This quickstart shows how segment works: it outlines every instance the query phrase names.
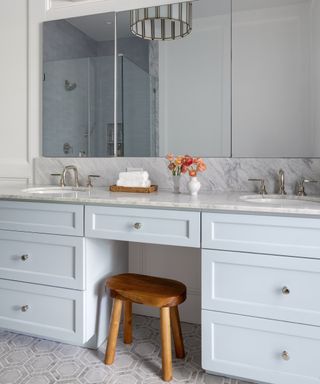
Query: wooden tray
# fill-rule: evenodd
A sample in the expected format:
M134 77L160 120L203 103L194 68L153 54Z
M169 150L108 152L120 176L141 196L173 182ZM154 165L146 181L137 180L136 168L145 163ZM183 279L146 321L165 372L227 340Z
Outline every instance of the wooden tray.
M150 193L155 192L158 190L158 186L156 185L151 185L151 186L147 188L141 187L124 187L115 185L111 185L113 186L110 186L110 191L114 192L141 193Z

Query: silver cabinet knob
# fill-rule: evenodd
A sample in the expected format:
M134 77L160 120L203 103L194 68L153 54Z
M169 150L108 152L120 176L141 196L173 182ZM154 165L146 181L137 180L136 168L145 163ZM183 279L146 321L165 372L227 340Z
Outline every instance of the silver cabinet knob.
M27 261L29 259L29 255L28 254L24 254L21 256L21 260L23 261Z
M286 361L290 360L290 357L288 352L287 351L283 351L281 355L282 359Z
M282 289L283 296L284 295L289 295L290 293L290 289L288 287L284 286Z
M25 305L21 307L21 311L23 312L27 312L29 310L29 306L27 305Z
M142 223L136 222L138 223L134 223L133 226L134 229L139 230L142 228Z

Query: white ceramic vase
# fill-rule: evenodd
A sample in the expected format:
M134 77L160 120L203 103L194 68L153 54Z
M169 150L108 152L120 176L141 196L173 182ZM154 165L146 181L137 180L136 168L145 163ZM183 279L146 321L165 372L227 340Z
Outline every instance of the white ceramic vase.
M188 183L188 188L192 196L197 196L199 191L201 187L201 183L198 180L196 176L192 177L191 176L191 180Z

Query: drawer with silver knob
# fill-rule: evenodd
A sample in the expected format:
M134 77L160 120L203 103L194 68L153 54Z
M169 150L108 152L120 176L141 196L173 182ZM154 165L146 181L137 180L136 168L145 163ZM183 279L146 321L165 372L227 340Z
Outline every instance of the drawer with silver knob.
M256 215L217 213L208 213L204 212L202 216L202 247L208 249L217 249L240 252L246 252L313 258L320 259L320 222L319 217L290 217L266 215Z
M83 328L84 292L80 291L19 282L0 279L0 327L9 329L16 332L29 333L35 335L78 344L82 344L84 335Z
M83 236L83 213L84 209L82 205L46 203L11 201L0 201L0 229L6 230L53 234L79 236Z
M85 280L84 276L85 262L84 239L80 237L65 236L5 231L0 231L0 247L1 251L0 260L0 278L47 285L56 286L81 290L85 288Z
M265 318L281 320L320 326L320 264L318 260L247 253L209 250L202 250L202 308L205 309Z
M86 237L148 243L172 245L191 247L200 247L200 212L146 209L142 208L107 207L95 206L86 206L85 211L86 215L85 230Z
M286 322L263 319L202 310L202 367L209 372L242 378L255 382L263 382L271 384L318 384L320 375L319 361L320 339L320 328Z

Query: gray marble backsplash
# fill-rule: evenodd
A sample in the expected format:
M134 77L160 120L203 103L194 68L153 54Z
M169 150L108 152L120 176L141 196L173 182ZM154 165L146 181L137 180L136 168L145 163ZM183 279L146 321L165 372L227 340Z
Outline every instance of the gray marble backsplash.
M202 185L201 191L211 192L230 192L234 191L253 192L257 191L258 183L249 182L247 178L265 178L268 193L276 193L278 186L278 172L280 168L284 169L287 193L291 194L295 192L297 183L301 178L308 178L320 180L320 159L291 159L231 158L209 158L205 159L207 166L207 171L198 175ZM94 182L96 186L108 186L115 183L120 171L124 171L127 167L142 168L149 172L152 183L158 185L160 189L169 190L173 188L172 178L167 166L166 159L158 158L44 158L36 158L34 166L34 183L39 184L58 184L57 177L50 176L51 173L60 173L65 165L76 165L79 171L81 185L85 185L88 174L96 174L102 176ZM320 194L320 184L306 185L306 190L311 194ZM188 175L183 175L181 181L181 192L187 192Z

